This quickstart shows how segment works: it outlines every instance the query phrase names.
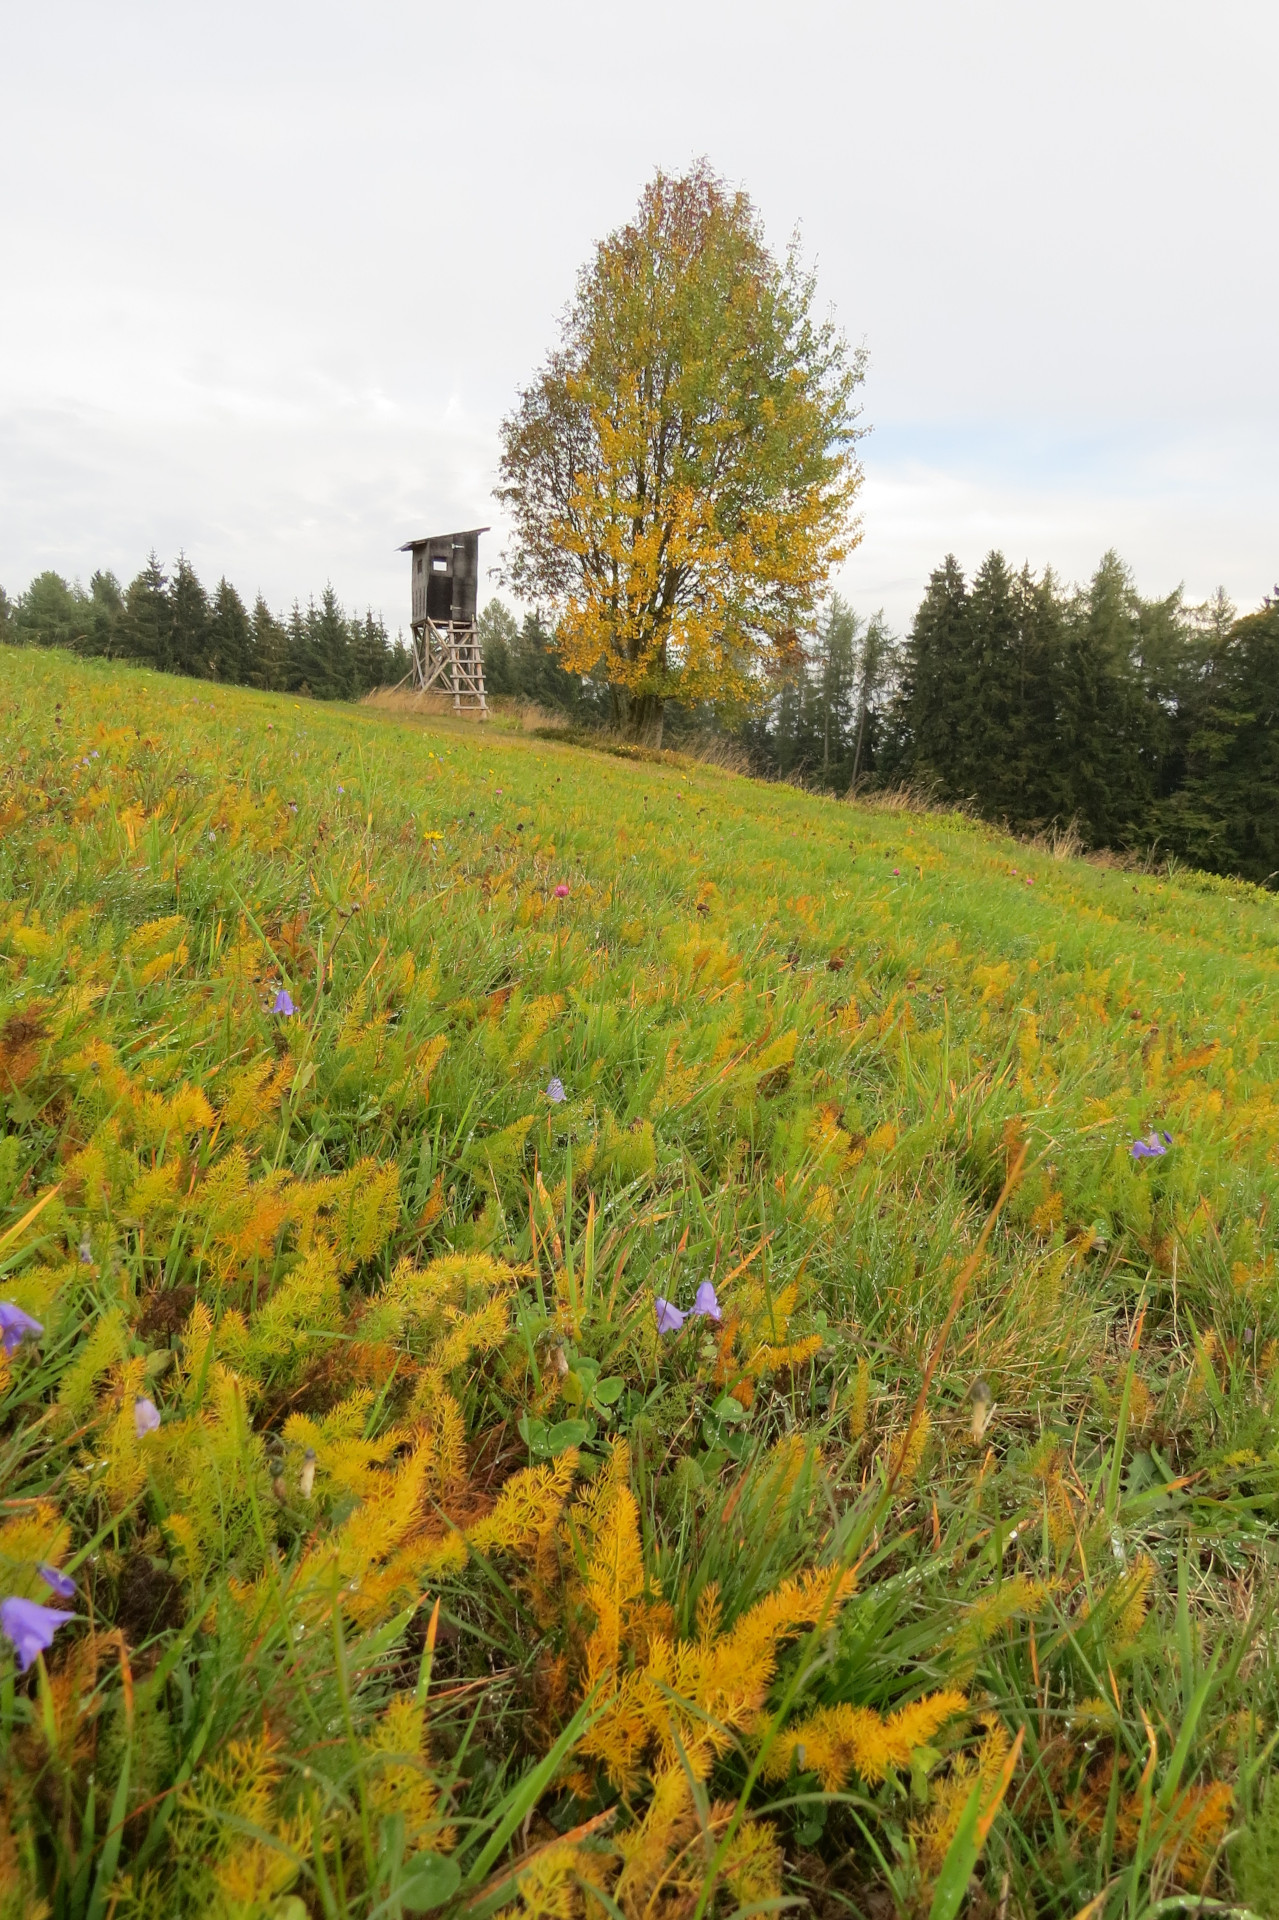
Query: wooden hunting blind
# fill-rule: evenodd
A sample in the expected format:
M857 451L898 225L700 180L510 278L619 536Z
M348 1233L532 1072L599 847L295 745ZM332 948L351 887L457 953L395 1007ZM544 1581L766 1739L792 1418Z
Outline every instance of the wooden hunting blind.
M454 710L477 710L482 720L487 718L482 656L476 622L479 536L490 529L485 527L409 541L399 549L411 553L413 676L420 692L439 687L452 693Z

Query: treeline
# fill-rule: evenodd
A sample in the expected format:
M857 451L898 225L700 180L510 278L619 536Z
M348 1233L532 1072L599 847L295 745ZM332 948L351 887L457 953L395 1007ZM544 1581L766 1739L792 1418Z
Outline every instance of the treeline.
M1067 589L1052 572L1015 571L993 551L970 583L952 556L936 570L904 641L835 596L755 714L666 703L664 741L673 748L710 731L735 741L758 773L834 790L910 786L940 803L963 805L1022 834L1072 826L1085 847L1173 854L1199 867L1273 886L1279 877L1279 594L1241 618L1222 591L1204 604L1188 604L1180 590L1153 600L1140 595L1120 558L1107 553L1086 586ZM551 634L535 614L520 627L501 603L491 602L481 618L490 691L516 694L590 724L608 721L604 685L565 673L553 658Z
M94 573L87 591L54 572L41 573L14 603L0 589L0 640L12 644L62 647L84 655L132 660L168 672L327 699L352 698L402 678L410 668L409 652L402 640L390 641L381 618L368 611L362 618L344 613L331 586L303 609L296 601L288 618L278 619L259 593L251 609L225 577L211 594L182 555L168 576L153 552L146 565L125 589L110 571Z
M755 771L769 777L792 778L838 790L873 780L883 727L882 696L895 671L895 643L880 614L866 622L836 593L825 607L813 633L798 640L790 671L780 677L762 709L749 713L707 703L690 708L668 699L664 705L663 742L674 749L711 734L734 742ZM528 613L520 624L508 608L494 598L478 617L488 694L531 702L587 726L607 726L612 708L604 679L567 673L554 653L554 633L539 612Z
M521 624L500 600L491 599L480 613L477 622L484 665L486 695L535 704L552 713L563 713L579 725L603 725L609 709L605 684L564 670L554 651L554 633L537 610L526 614Z
M732 730L746 747L757 770L769 776L800 781L841 792L873 785L879 773L885 703L896 672L896 642L879 612L866 621L836 593L821 613L814 632L799 641L792 671L781 678L770 700L760 713L744 717Z
M1106 554L1087 586L1067 591L1051 572L1012 571L1002 555L992 551L970 584L952 556L933 573L883 703L877 775L886 782L908 782L1024 832L1073 822L1086 846L1164 850L1199 867L1273 885L1279 873L1279 592L1256 612L1239 618L1223 591L1203 605L1187 605L1180 590L1160 599L1143 599L1117 555Z
M1207 604L1188 605L1181 592L1144 599L1116 554L1107 554L1086 586L1067 589L1052 572L1015 571L993 551L970 583L952 556L936 569L904 642L835 595L758 712L666 704L665 741L675 748L709 732L735 742L757 772L834 790L906 785L1027 834L1072 825L1088 847L1167 852L1200 867L1273 886L1279 878L1279 593L1242 618L1221 591ZM138 661L162 670L322 698L351 698L406 677L411 659L402 639L390 642L381 617L346 615L332 589L280 620L258 595L251 610L227 579L210 594L181 555L169 577L154 555L126 589L109 573L95 573L87 590L46 571L14 603L0 589L0 640ZM488 693L533 702L585 726L606 725L611 707L603 680L566 672L555 655L553 631L536 611L517 618L493 599L479 619Z

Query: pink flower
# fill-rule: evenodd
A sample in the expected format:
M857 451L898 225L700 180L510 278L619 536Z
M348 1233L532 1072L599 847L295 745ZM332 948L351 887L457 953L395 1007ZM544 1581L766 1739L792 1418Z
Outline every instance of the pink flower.
M561 883L554 888L554 897L559 898L563 898L568 897L570 891L567 884Z

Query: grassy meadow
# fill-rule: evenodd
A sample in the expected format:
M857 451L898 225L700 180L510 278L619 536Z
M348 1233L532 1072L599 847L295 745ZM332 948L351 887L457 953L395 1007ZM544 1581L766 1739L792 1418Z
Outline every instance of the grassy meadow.
M0 651L0 1303L0 1596L71 1616L0 1642L0 1917L379 1920L426 1911L523 1920L680 1920L767 1912L939 1920L1279 1911L1275 1577L1279 1524L1279 1288L1275 1285L1279 900L1245 885L1054 858L956 816L865 809L686 762L605 754L517 731L295 701L33 652Z

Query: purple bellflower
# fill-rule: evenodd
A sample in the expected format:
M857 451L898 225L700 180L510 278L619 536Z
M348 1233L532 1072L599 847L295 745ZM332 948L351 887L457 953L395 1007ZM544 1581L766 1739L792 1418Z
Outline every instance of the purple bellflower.
M722 1318L714 1286L710 1281L704 1281L697 1287L692 1314L708 1317L718 1322Z
M293 1000L287 989L281 988L277 993L272 1009L272 1013L286 1017L293 1016L296 1010Z
M557 1076L551 1078L546 1090L546 1097L556 1104L564 1103L567 1096L561 1079Z
M48 1651L58 1627L75 1617L73 1613L53 1609L20 1597L9 1597L0 1604L0 1631L12 1643L18 1658L20 1670L25 1673L40 1652Z
M138 1440L157 1430L161 1424L161 1416L156 1406L149 1398L140 1397L135 1400L134 1415L135 1432Z
M12 1355L25 1338L39 1336L43 1331L43 1325L11 1302L0 1301L0 1336L6 1354Z
M671 1333L680 1331L688 1317L709 1317L718 1323L722 1317L714 1286L710 1281L703 1281L697 1288L693 1307L686 1312L679 1310L670 1302L659 1296L655 1301L656 1320L659 1333Z
M59 1569L41 1562L37 1567L37 1571L45 1582L60 1599L69 1599L77 1593L76 1583L70 1576L65 1574Z
M1169 1133L1153 1130L1146 1138L1133 1141L1130 1150L1131 1157L1135 1160L1160 1157L1166 1154L1168 1148L1172 1143L1172 1137Z

